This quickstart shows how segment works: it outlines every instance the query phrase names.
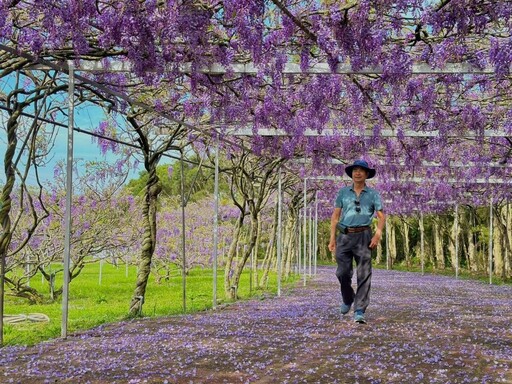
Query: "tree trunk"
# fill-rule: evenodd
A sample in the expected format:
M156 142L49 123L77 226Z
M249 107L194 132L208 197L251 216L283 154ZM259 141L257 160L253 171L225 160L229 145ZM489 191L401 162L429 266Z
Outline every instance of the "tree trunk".
M226 297L231 297L232 285L232 277L234 273L234 269L233 262L236 256L238 245L245 214L241 212L235 225L234 231L231 243L229 248L226 262L225 266L224 281L224 288Z
M285 258L284 263L285 267L283 270L283 277L287 278L290 276L293 263L293 259L296 252L294 245L296 242L296 218L291 211L289 211L286 228L285 254Z
M443 249L442 232L440 223L436 220L434 222L434 233L435 255L435 262L436 260L435 266L439 269L444 269L445 265Z
M461 236L460 247L460 256L459 263L462 269L464 262L467 267L468 263L464 258L467 257L468 251L468 246L465 237Z
M252 280L257 288L259 287L258 282L258 251L260 247L261 237L261 235L262 221L260 216L258 216L258 234L255 246L254 247L254 263L255 264L251 265L252 271Z
M4 311L5 281L7 254L12 237L10 212L12 203L11 195L15 181L15 174L13 160L16 149L17 139L17 135L16 131L18 126L17 118L21 114L21 110L14 110L15 115L11 115L8 121L7 128L7 147L4 158L4 167L6 182L2 189L0 204L0 223L2 230L0 238L0 315L3 319ZM3 321L0 321L0 347L3 347Z
M411 266L411 253L410 249L409 230L409 225L407 221L403 220L403 229L404 249L404 253L406 264L408 268Z
M151 263L156 244L156 207L158 196L162 189L156 172L156 164L150 165L150 174L146 186L145 199L143 209L143 221L144 231L137 276L136 287L130 305L129 316L133 317L141 315L147 285L151 269Z
M457 269L459 263L458 256L456 253L456 249L455 244L458 238L460 232L460 228L456 228L456 220L454 217L454 219L451 230L449 245L449 249L451 264L453 271Z
M506 277L508 278L512 277L512 237L509 231L512 226L512 219L511 204L506 204L506 210L505 221L507 230L505 232L505 242L506 246L505 253L505 265Z
M251 215L251 222L250 229L249 242L246 249L245 246L243 251L242 256L238 263L236 267L235 272L231 281L231 288L229 298L233 300L237 299L237 293L240 281L241 276L246 263L249 258L256 243L258 235L258 216L254 211Z
M473 224L468 225L467 237L468 247L467 259L468 269L473 272L476 272L478 269L476 258L476 247L475 240L474 225L474 221L475 220L471 219L467 221Z
M420 235L420 239L419 254L420 264L424 265L425 261L425 251L424 247L425 239L425 234L424 221L423 216L420 216L420 219L418 220ZM422 241L423 239L423 243L422 245Z
M389 220L388 224L389 226L388 238L389 242L389 261L388 259L389 265L387 266L391 269L395 263L397 258L396 236L396 226L392 220Z
M44 303L44 296L40 292L33 288L27 285L22 285L17 288L15 292L14 296L28 300L30 304L40 304ZM8 279L7 277L6 280L9 284L15 285L17 283Z
M505 213L504 208L504 206L496 209L496 214L494 217L493 247L493 263L495 267L495 272L497 276L503 279L506 277L505 268L505 263L504 252L505 248L504 239L504 233L506 229L505 225L502 221L502 213Z
M376 264L380 264L382 263L383 249L382 244L380 241L377 246Z
M268 282L268 277L271 267L273 261L274 251L276 248L275 244L276 240L277 230L277 220L278 222L277 209L274 216L274 222L271 228L272 232L271 238L269 240L269 244L268 244L262 268L263 270L262 276L260 282L260 287L266 287Z
M271 227L269 228L271 232L268 245L267 246L263 263L262 268L262 276L260 280L260 287L266 287L268 282L268 277L272 263L272 259L274 254L274 251L276 248L277 233L278 217L278 207L276 202L274 213L273 221Z

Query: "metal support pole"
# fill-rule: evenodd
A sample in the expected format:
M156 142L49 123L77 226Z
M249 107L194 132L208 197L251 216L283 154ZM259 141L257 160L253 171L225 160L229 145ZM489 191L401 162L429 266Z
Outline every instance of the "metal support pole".
M303 255L304 259L303 260L303 281L304 287L306 284L306 266L307 244L307 207L307 189L306 191L307 185L307 178L304 178L303 204Z
M317 269L318 249L318 191L316 191L315 194L315 205L314 226L314 275L318 274L317 273Z
M455 223L455 263L456 261L455 270L455 277L458 278L459 272L459 264L458 253L459 245L458 226L459 226L458 219L458 204L456 204L455 207L455 219L454 217Z
M215 168L214 191L214 215L213 222L214 226L213 237L213 283L212 308L215 309L217 305L217 278L218 256L218 222L219 200L219 139L217 135L216 141Z
M104 259L102 258L100 259L99 272L99 278L98 285L101 285L102 283L102 279L103 269Z
M302 215L300 207L298 210L297 231L298 242L297 255L297 273L300 277L301 269L302 249L302 237L301 224Z
M390 254L389 256L390 250L389 242L390 240L389 231L390 231L388 222L388 215L386 215L385 221L386 221L385 225L386 231L385 231L386 251L386 269L389 270L390 268Z
M256 248L254 246L253 249L251 251L249 263L249 286L250 296L252 295L253 287L253 281L254 261L254 256Z
M313 207L309 207L309 229L308 227L309 234L309 261L308 259L309 265L309 269L308 276L311 277L312 275L312 263L313 243L312 223Z
M252 265L252 270L253 268L251 275L253 275L253 280L255 288L259 287L258 286L258 253L259 247L253 249L253 253L252 258L253 256Z
M184 157L183 150L180 150L181 164L181 190L182 220L182 298L183 312L186 313L186 246L185 223L185 203L186 205L185 196L184 173Z
M420 240L421 260L421 270L422 276L424 273L424 261L425 257L424 248L424 221L423 212L420 212L420 220L419 224L420 228Z
M490 211L489 232L489 284L492 284L493 266L493 203L492 198L491 196L490 203Z
M282 255L282 222L282 174L281 169L279 169L278 182L278 216L277 239L277 295L280 296L281 294L281 289Z
M66 201L65 224L65 233L64 256L62 305L61 338L67 338L68 313L69 291L70 276L69 274L70 266L70 241L72 220L71 216L71 212L73 189L72 179L73 163L73 138L74 116L74 65L72 60L68 60L69 75L68 98L69 113L68 114L68 134L66 180Z

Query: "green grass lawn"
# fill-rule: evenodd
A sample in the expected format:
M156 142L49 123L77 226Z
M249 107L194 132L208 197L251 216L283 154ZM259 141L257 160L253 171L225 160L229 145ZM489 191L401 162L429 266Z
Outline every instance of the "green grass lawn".
M100 325L126 319L136 280L136 268L131 266L126 269L124 265L118 267L105 263L101 269L101 283L100 279L100 262L87 265L79 276L70 283L68 313L68 334ZM42 313L50 318L50 322L33 322L27 321L12 325L4 323L4 345L29 345L61 336L62 304L60 298L57 302L45 304L29 304L25 300L6 295L4 313L11 315ZM143 310L143 316L153 317L174 315L183 313L182 277L177 269L168 281L164 280L161 284L157 284L154 278L150 278L147 288ZM211 308L213 303L213 270L197 268L191 271L186 279L186 301L187 313L195 312ZM243 299L259 296L264 292L260 289L251 289L249 270L242 275L238 296ZM219 268L217 278L217 302L222 303L226 302L223 285L224 270ZM30 281L31 286L49 294L48 283L42 283L40 276ZM266 292L276 293L277 289L276 273L270 275L269 282ZM299 278L293 275L283 285L292 283ZM57 288L62 285L62 273L57 276Z
M484 283L489 283L489 275L483 272L473 272L461 267L458 274L458 279L478 280ZM435 274L455 277L455 271L451 266L444 269L434 268L430 264L424 266L423 272L427 274ZM392 266L392 270L420 273L422 272L421 265L414 264L408 267L402 263L397 263ZM499 285L508 284L506 285L512 284L512 279L497 276L495 272L492 276L492 284ZM376 262L373 266L380 269L387 269L386 263L376 264Z

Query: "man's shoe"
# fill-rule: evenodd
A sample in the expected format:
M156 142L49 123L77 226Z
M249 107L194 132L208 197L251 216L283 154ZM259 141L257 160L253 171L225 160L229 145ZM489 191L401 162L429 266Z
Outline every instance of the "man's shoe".
M347 314L350 311L351 307L352 304L346 304L342 302L341 306L340 307L340 313L343 315Z
M366 324L366 322L364 314L365 313L360 310L356 310L354 313L354 321L361 324Z

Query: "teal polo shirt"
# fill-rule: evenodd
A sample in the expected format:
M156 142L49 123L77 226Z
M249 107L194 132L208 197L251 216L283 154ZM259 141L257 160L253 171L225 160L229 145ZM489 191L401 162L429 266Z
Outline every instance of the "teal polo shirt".
M359 196L360 208L362 209L357 213L356 206L357 197L352 185L341 188L335 202L335 207L343 210L337 227L352 227L369 226L376 211L379 211L383 209L380 195L376 190L367 186L362 190Z

